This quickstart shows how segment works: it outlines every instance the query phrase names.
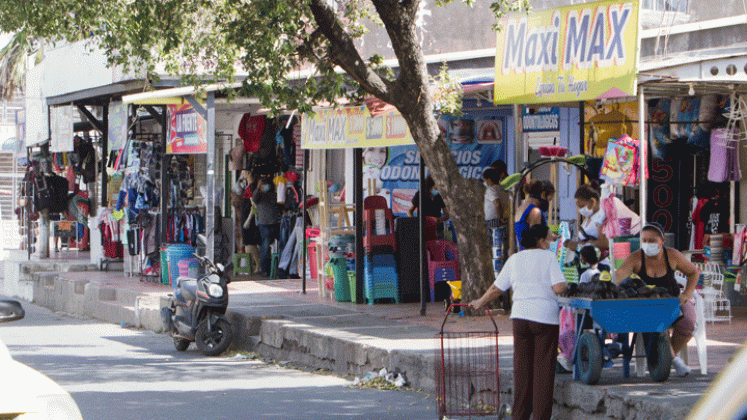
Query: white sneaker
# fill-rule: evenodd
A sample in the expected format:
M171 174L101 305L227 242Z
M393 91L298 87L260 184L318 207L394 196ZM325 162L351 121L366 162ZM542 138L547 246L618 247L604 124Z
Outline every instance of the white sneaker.
M679 356L673 358L672 363L677 375L681 377L685 377L689 374L691 370Z

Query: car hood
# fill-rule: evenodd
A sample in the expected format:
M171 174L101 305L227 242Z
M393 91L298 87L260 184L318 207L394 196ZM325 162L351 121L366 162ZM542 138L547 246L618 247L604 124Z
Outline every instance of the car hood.
M10 358L4 345L0 341L0 372L4 372L0 378L0 414L20 413L31 413L20 417L18 419L51 418L58 418L55 414L63 415L65 419L82 419L79 409L69 394L51 379L39 372Z

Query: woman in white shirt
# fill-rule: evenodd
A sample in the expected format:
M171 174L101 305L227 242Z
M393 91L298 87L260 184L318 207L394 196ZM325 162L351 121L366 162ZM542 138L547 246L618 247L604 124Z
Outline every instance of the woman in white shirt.
M598 185L595 183L581 185L577 190L574 197L583 221L577 235L577 239L573 240L565 241L564 246L574 251L578 251L582 247L588 245L592 245L596 247L604 254L609 248L609 240L603 232L603 227L606 221L606 215L600 204L600 193ZM599 262L601 271L609 270L610 264L609 259L605 257Z
M534 420L547 420L551 418L555 372L557 357L559 326L559 308L557 296L566 290L566 282L555 254L548 250L550 243L548 226L540 224L532 226L523 234L521 245L526 249L511 256L497 276L495 281L482 297L470 303L471 308L479 309L509 290L513 289L513 302L511 316L513 323L514 351L514 399L512 418L519 420L528 420L532 414Z

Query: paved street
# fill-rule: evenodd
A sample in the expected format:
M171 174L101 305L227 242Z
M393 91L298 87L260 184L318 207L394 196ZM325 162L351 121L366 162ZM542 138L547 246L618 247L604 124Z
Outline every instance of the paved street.
M437 417L431 396L411 391L385 391L349 388L351 381L334 376L309 373L253 360L231 357L205 358L192 347L185 353L177 353L167 336L57 314L31 304L25 304L26 319L0 326L0 338L5 342L14 358L46 374L71 393L78 404L85 419L309 419L332 418L359 419L384 419L388 418L431 419Z

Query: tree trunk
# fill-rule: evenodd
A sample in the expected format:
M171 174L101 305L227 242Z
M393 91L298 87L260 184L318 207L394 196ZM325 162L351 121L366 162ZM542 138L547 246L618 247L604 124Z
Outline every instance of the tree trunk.
M372 0L390 39L394 52L399 62L399 73L395 80L382 79L368 68L358 53L351 38L344 33L330 5L322 0L312 0L311 9L321 31L330 42L330 58L340 66L369 93L395 106L407 122L410 132L432 175L437 188L442 195L456 229L460 259L463 301L468 302L480 296L491 284L494 277L484 213L483 203L485 190L479 181L465 179L459 172L455 158L437 126L430 80L416 28L415 22L419 1Z

